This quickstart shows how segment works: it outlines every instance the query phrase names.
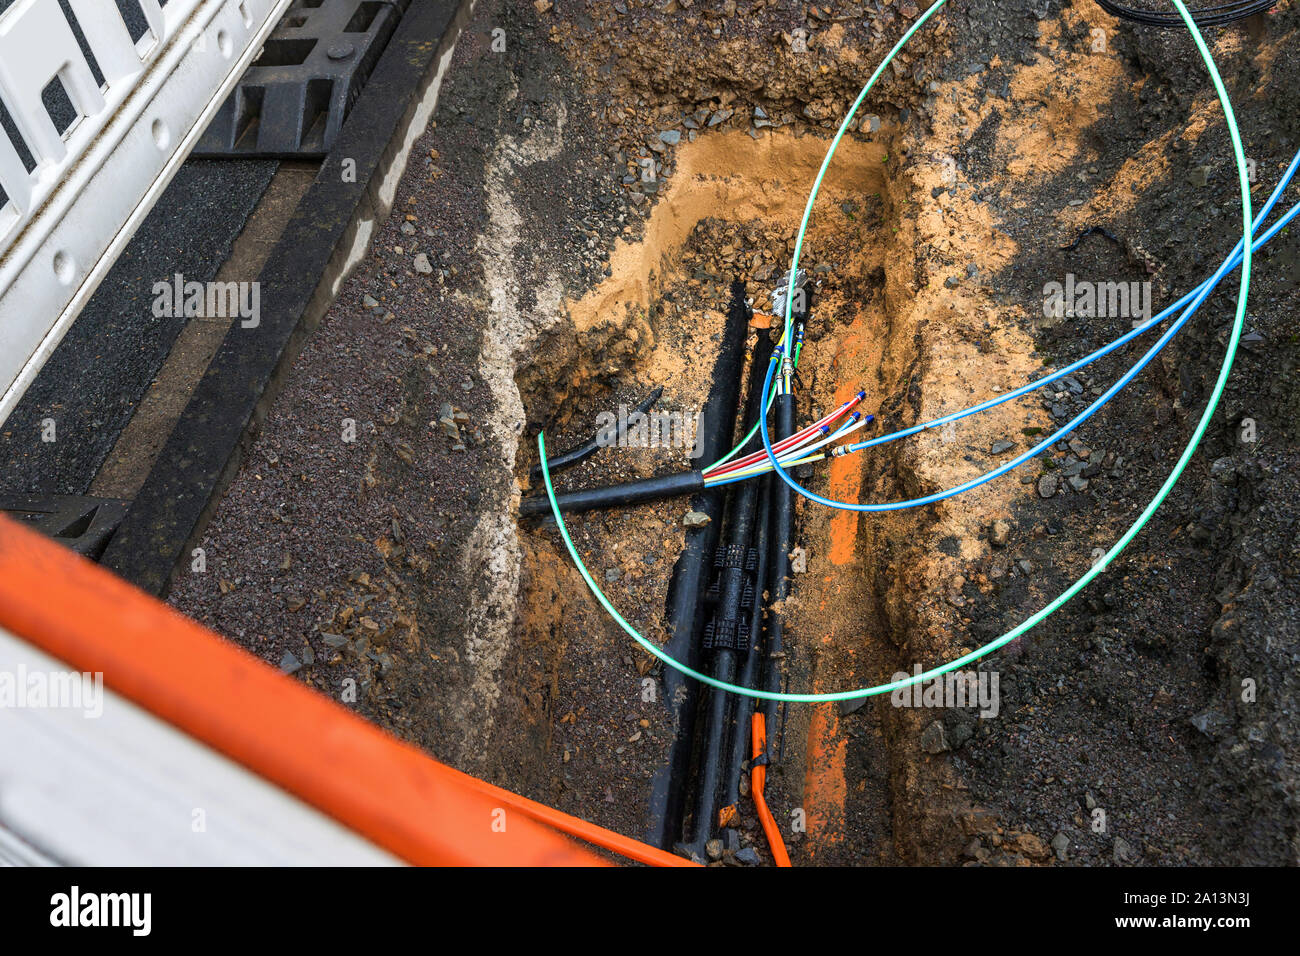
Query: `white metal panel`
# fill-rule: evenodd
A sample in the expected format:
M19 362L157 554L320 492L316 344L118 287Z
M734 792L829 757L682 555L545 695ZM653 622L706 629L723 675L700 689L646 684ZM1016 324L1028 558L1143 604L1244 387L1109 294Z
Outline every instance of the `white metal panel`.
M0 183L10 200L0 212L0 423L8 415L155 202L278 21L290 0L172 0L163 8L154 0L140 0L150 30L134 45L112 0L71 0L72 8L106 83L98 88L57 0L20 0L0 15L0 92L37 166L25 171L14 146L0 133ZM43 90L57 74L79 116L61 137L40 101Z
M326 816L105 688L100 716L87 716L86 708L43 706L0 706L0 863L90 865L401 865L397 858ZM67 667L0 628L0 674L67 674Z

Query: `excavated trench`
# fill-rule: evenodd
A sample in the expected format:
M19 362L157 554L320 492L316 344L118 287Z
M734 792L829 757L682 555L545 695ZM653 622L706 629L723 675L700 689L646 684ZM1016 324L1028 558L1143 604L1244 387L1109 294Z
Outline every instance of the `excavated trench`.
M400 207L306 349L208 532L219 571L180 578L172 602L270 662L306 663L298 676L327 693L356 678L359 712L457 767L628 835L644 835L649 782L668 748L655 666L591 599L552 527L517 520L542 426L554 452L588 440L606 415L664 388L656 409L688 415L704 403L732 280L740 278L759 311L786 265L804 201L836 122L912 14L907 3L860 15L851 4L697 3L673 15L649 2L534 5L479 4L479 26L459 43L445 106L399 190ZM1189 286L1234 237L1218 214L1235 203L1215 97L1199 87L1186 38L1160 40L1122 27L1088 3L948 8L885 73L835 162L801 262L822 283L801 364L799 419L806 422L860 387L878 420L863 437L931 420L1024 384L1130 328L1127 317L1068 323L1042 314L1044 283L1067 275L1152 280L1156 303ZM1202 458L1227 458L1239 477L1196 465L1129 556L1052 621L980 663L1003 672L1003 720L890 702L782 707L767 795L795 862L1006 863L1277 861L1295 820L1287 793L1285 692L1243 710L1231 692L1235 675L1261 673L1285 689L1286 579L1291 451L1262 466L1222 427ZM791 690L842 690L950 660L1021 622L1079 576L1139 513L1187 438L1187 417L1207 393L1223 325L1199 325L1083 430L1010 476L925 509L859 515L799 502L798 541L808 560L788 604ZM822 494L877 502L917 497L985 473L1079 410L1125 368L1118 354L1066 383L981 416L814 468L806 483ZM662 641L667 587L684 540L682 499L571 517L572 534L592 572L634 626ZM1293 154L1291 33L1276 31L1260 49L1228 31L1216 41L1267 184ZM1272 365L1291 363L1293 282L1284 265L1262 269L1250 296L1266 344L1233 374L1228 421L1257 418L1269 436L1293 405ZM556 480L561 492L683 470L689 459L675 446L607 448ZM742 839L768 858L748 802L740 801ZM342 418L367 424L364 440L341 449L335 436ZM1083 814L1099 803L1120 826L1099 835ZM656 184L629 181L647 160L661 172ZM500 21L510 38L505 56L488 51ZM1072 243L1095 225L1112 234Z
M765 327L773 288L789 262L808 191L828 145L821 136L771 133L757 137L736 133L705 134L679 148L676 171L640 234L617 242L605 281L564 308L565 319L539 339L515 378L531 425L515 465L518 481L527 490L537 428L545 426L550 453L588 440L600 425L662 386L657 410L693 415L708 394L732 279L743 281L756 313L747 346L777 331ZM812 420L864 389L864 409L878 417L863 435L904 427L967 403L973 387L995 383L1016 361L985 358L977 380L966 380L953 359L965 348L987 351L991 304L930 281L917 250L927 239L918 192L929 187L917 165L900 174L890 152L906 147L898 133L845 140L828 175L805 242L801 265L819 282L800 367L799 419ZM629 833L642 833L649 776L663 763L671 732L655 703L657 663L628 639L592 600L552 527L520 526L523 566L519 619L523 647L543 660L549 686L536 688L539 765L532 776L554 802ZM862 516L799 501L796 538L807 560L785 609L789 617L788 688L829 692L875 684L951 650L910 595L934 580L952 586L951 560L971 556L979 543L964 540L951 556L933 546L954 529L933 507ZM779 755L767 787L773 811L804 862L888 862L942 856L955 846L956 834L935 840L952 805L932 768L919 769L914 716L881 697L866 703L786 706L772 736ZM622 510L574 515L567 522L585 561L614 604L643 633L662 644L668 582L686 536L682 521L690 500L683 498ZM918 440L889 444L815 468L807 481L814 490L848 501L890 501L934 491L954 466L954 435L930 433ZM696 468L684 448L608 447L556 479L557 489L572 490ZM1022 408L991 419L990 429L1028 421ZM978 339L951 317L959 311L981 317ZM742 811L741 832L762 849L753 816Z

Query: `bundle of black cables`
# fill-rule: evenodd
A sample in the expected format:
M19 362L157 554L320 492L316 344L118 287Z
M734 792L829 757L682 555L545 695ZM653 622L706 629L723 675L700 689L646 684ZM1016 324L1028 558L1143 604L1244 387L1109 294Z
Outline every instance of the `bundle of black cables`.
M1280 0L1232 0L1221 5L1196 9L1189 8L1189 13L1199 27L1218 26L1248 17L1254 14L1264 12L1277 4ZM1105 10L1115 16L1145 25L1170 28L1183 26L1183 22L1177 11L1159 12L1154 10L1129 7L1111 0L1097 0L1098 4Z

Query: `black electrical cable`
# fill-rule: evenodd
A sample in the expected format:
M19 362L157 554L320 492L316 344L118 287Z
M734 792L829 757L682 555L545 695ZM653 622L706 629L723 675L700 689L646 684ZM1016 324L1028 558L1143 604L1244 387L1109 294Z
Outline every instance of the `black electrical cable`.
M750 556L759 522L758 515L759 482L745 482L732 493L732 504L726 531L726 549L719 554L718 601L705 639L713 644L712 674L720 680L732 682L753 657L754 634L750 631L755 593L762 590L762 581L754 579ZM749 724L749 712L742 699L714 689L709 695L695 776L696 796L692 818L692 840L681 845L697 858L705 859L707 843L719 827L719 808L735 808L738 802L739 760L731 770L734 723ZM757 419L762 412L764 374L774 346L769 338L761 337L754 349L743 424Z
M548 459L547 463L548 469L552 474L574 466L600 449L603 445L598 434L582 445ZM648 397L635 407L632 414L646 414L662 395L664 390L663 386L657 386ZM530 480L535 481L542 477L541 465L534 465L530 471ZM626 430L627 422L623 421L619 425L618 438L621 439Z
M772 500L774 477L768 474L756 482L759 486L756 525L754 529L752 549L756 556L752 579L752 590L746 611L748 618L748 644L740 654L738 680L742 686L755 686L760 673L761 660L759 651L765 615L772 520ZM736 715L731 727L731 736L724 775L724 808L738 805L741 767L749 755L752 705L743 699L736 699ZM769 336L761 334L755 348L751 366L754 377L750 382L751 397L761 397L764 374L762 370L770 359L774 346ZM745 454L760 443L756 435L740 454ZM755 403L749 406L755 415L762 412Z
M1115 234L1103 227L1094 225L1082 229L1072 243L1058 247L1062 251L1073 251L1082 243L1084 239L1094 234L1100 234L1114 244L1123 248L1124 244Z
M764 688L770 692L780 692L785 678L785 650L784 641L785 605L791 589L792 567L791 553L794 547L794 494L789 482L780 482L774 485L772 493L773 510L768 569L769 609L765 630ZM774 438L779 441L795 432L796 409L794 394L785 393L777 396L774 406L776 420ZM763 702L764 719L770 743L777 735L777 700L769 699ZM804 311L791 316L801 325L806 324L811 315L812 289L804 299ZM768 754L773 750L769 743Z
M647 801L646 842L667 850L681 837L685 811L686 785L695 734L696 712L701 686L674 668L662 669L660 696L663 724L671 737L666 755L652 775ZM704 655L699 638L704 593L719 541L726 493L724 489L705 489L691 498L691 508L710 517L708 524L687 531L685 545L670 580L665 610L665 624L668 636L664 649L693 668L701 666ZM719 352L712 371L712 385L702 413L698 444L704 461L714 461L731 447L739 408L749 316L744 301L744 283L732 283L731 302Z
M790 554L794 546L794 514L793 491L787 483L781 482L774 488L773 531L770 546L772 550L768 568L770 577L769 589L770 601L767 621L764 678L764 689L774 693L783 690L785 650L783 636L785 617L785 604L790 592L792 565ZM794 395L784 394L776 398L776 435L780 438L794 433ZM767 699L763 704L766 725L770 739L775 735L777 703L776 699Z
M650 478L617 485L567 492L556 496L558 507L566 514L598 509L625 507L643 502L697 493L705 489L704 477L700 470ZM544 495L522 499L518 512L521 518L540 517L551 513L549 499Z
M1188 10L1198 27L1218 26L1244 19L1255 14L1265 12L1277 4L1279 0L1235 0L1224 5ZM1176 11L1164 13L1148 9L1129 7L1111 0L1096 0L1099 6L1114 16L1144 25L1166 28L1183 28L1184 22Z
M770 558L771 500L773 476L768 475L760 479L757 525L754 531L753 550L756 554L756 564L753 576L753 593L746 609L748 616L748 645L742 653L737 681L743 686L750 687L755 686L760 673L761 660L758 645L761 640L766 603L764 598L767 588L767 571ZM724 776L725 789L723 806L734 806L738 804L743 762L749 757L752 703L739 698L736 703L736 715L731 727L731 737Z

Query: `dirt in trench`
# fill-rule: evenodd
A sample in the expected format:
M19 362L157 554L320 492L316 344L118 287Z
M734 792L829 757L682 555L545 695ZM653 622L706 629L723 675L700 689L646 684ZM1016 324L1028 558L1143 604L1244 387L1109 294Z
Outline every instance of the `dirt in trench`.
M780 271L830 129L915 9L906 3L868 12L860 3L606 4L482 5L458 50L443 102L401 185L396 212L305 352L208 534L215 571L178 580L175 603L252 649L335 695L346 677L361 679L361 712L460 767L634 836L643 828L646 783L667 739L641 698L650 663L593 603L550 530L516 529L512 511L543 424L552 450L587 439L600 412L633 405L660 383L666 410L699 408L731 277L742 277L760 309ZM1051 621L983 665L1001 676L1000 716L868 704L787 708L784 758L770 776L771 805L783 824L802 810L809 832L789 834L798 862L1230 862L1295 860L1294 735L1288 733L1296 623L1288 501L1293 501L1295 249L1279 239L1251 294L1262 342L1243 356L1218 427L1163 513L1112 570ZM801 371L805 417L863 388L883 430L925 421L1009 389L1128 330L1127 319L1051 321L1041 313L1044 283L1070 272L1095 279L1151 281L1156 304L1198 282L1231 243L1233 207L1222 126L1186 43L1123 26L1081 2L948 7L866 104L818 207L803 263L823 284ZM798 524L809 567L795 582L791 687L841 690L950 658L1017 623L1065 587L1131 520L1166 472L1202 406L1228 311L1220 294L1159 361L1068 446L941 506L863 517L801 503ZM1114 360L977 419L835 462L808 484L833 497L876 501L915 497L962 482L1020 450L1123 370ZM642 632L656 637L684 508L675 502L574 519L575 541L614 602ZM1293 11L1282 10L1261 35L1221 30L1216 42L1264 188L1295 149ZM609 449L559 479L565 489L675 470L687 463L679 450ZM1253 707L1234 702L1243 674L1269 689ZM1235 439L1243 418L1254 418L1268 439L1249 447ZM361 441L336 440L341 418L361 422ZM1061 248L1094 223L1118 238L1094 233L1068 254ZM747 814L744 838L767 854ZM493 52L493 28L505 29L506 52ZM413 271L424 252L435 272Z

